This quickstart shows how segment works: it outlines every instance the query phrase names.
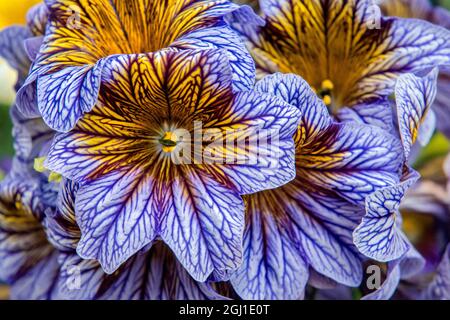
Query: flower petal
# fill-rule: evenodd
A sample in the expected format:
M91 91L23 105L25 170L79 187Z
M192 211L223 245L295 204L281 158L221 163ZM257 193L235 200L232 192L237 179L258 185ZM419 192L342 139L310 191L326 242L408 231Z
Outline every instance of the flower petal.
M14 149L16 158L20 161L32 167L34 163L35 158L46 156L54 136L54 131L49 128L40 118L28 119L21 114L16 105L12 105L10 113L13 124Z
M55 212L47 211L44 223L48 240L51 244L61 252L75 251L80 240L81 236L81 231L76 221L75 204L76 195L79 189L79 184L69 180L64 180L59 191L56 208Z
M301 185L292 186L291 199L283 209L288 211L295 228L297 242L308 262L317 272L338 282L350 286L358 286L362 279L362 272L361 259L356 251L351 238L351 234L362 214L361 209L343 200L332 195L318 191L305 192L300 189Z
M182 49L211 49L213 48L224 49L228 57L231 68L233 72L233 88L238 91L248 90L253 88L255 81L255 64L250 54L241 40L236 33L231 30L228 26L222 26L220 27L210 28L206 30L200 30L190 33L176 41L171 46Z
M317 96L306 81L300 77L292 74L286 74L277 73L265 77L256 84L255 89L257 91L274 95L280 98L284 101L299 109L302 114L300 128L300 132L297 136L297 144L303 144L306 140L310 140L315 138L325 129L330 126L332 120L326 107L322 101Z
M304 179L306 184L314 184L319 188L331 189L348 200L363 205L365 198L375 190L398 182L403 159L398 156L401 152L400 142L393 136L379 128L355 123L335 123L330 116L326 107L305 81L298 76L275 74L265 78L257 84L256 89L260 91L269 93L281 98L302 111L302 119L295 139L297 146L297 176Z
M275 199L270 197L276 192L265 191L249 197L246 227L244 234L244 256L243 265L231 276L231 282L235 290L241 298L251 300L298 299L303 297L306 284L308 280L308 264L290 236L290 225L275 219L276 213L272 210L280 203L275 203Z
M94 1L83 3L73 0L48 0L49 19L43 44L26 83L19 92L19 108L31 116L35 117L36 113L26 97L32 96L34 83L38 79L38 100L39 108L49 126L56 130L66 132L72 129L83 113L91 110L96 102L100 85L103 66L108 57L120 54L154 52L169 47L178 39L195 31L214 27L224 23L223 17L239 7L226 0L210 2L201 2L190 0L164 2L163 10L159 1L151 2L136 0L130 5L126 5L121 1Z
M0 279L11 284L11 299L49 299L54 295L53 286L57 282L59 266L56 252L47 240L45 232L41 222L44 213L45 205L42 201L38 182L32 177L26 174L26 168L22 167L17 173L11 172L0 184ZM18 169L13 167L13 171Z
M217 129L225 133L224 140L217 141L219 146L225 145L224 156L225 164L216 164L217 170L223 171L224 176L231 181L240 194L248 194L278 187L292 180L295 176L295 161L293 135L299 123L300 111L294 107L273 96L256 92L239 92L234 98L226 114L230 116L223 117L205 125L206 129ZM248 145L243 142L248 138ZM229 139L234 143L228 144ZM226 159L230 155L230 162ZM204 161L210 160L206 156Z
M11 288L11 294L10 298L13 300L50 300L54 299L57 300L61 298L56 287L59 281L60 266L58 262L58 254L55 250L46 257L36 262L32 269L31 269L20 277Z
M353 235L355 244L364 255L376 260L385 262L400 258L408 251L410 244L401 230L398 225L399 214L398 210L401 202L406 192L419 178L419 174L413 170L406 174L401 183L397 185L384 188L373 193L366 200L366 208L367 212L359 226L355 230Z
M376 127L364 126L354 123L333 124L325 131L319 139L314 140L308 145L304 145L301 152L297 157L297 175L307 183L311 183L320 188L331 189L344 198L356 204L363 205L367 196L381 188L398 184L400 171L402 165L401 148L399 141L393 136Z
M450 300L450 245L447 245L441 260L436 270L436 273L432 281L424 291L422 294L422 299L437 300Z
M161 237L174 252L176 256L195 280L204 282L214 270L222 271L234 270L241 264L242 256L242 237L244 222L244 204L240 196L234 191L229 189L200 172L189 170L180 175L185 179L178 178L172 182L170 190L165 191L170 193L170 199L161 224Z
M180 52L168 50L146 55L123 55L113 57L104 72L106 81L99 102L93 110L85 115L74 130L69 133L57 135L46 163L47 167L72 179L80 180L106 173L128 163L143 163L147 167L155 161L156 151L149 147L152 142L148 140L160 132L153 132L152 123L163 124L160 118L181 120L190 124L199 116L208 119L229 108L232 100L231 73L227 58L219 48L208 50L184 50Z
M411 147L418 138L422 145L426 145L431 137L434 130L433 119L425 120L429 117L434 117L431 113L430 109L436 96L436 83L439 70L435 69L427 75L421 78L411 74L407 74L400 77L397 82L395 92L396 96L398 123L399 123L400 133L404 148L406 157L410 155ZM426 130L420 128L422 124L426 124Z
M98 95L100 88L101 76L105 61L101 59L95 66L77 67L69 67L55 73L47 75L43 75L38 78L38 102L39 110L48 126L55 130L62 132L67 132L74 128L79 119L87 112L91 111L97 101Z

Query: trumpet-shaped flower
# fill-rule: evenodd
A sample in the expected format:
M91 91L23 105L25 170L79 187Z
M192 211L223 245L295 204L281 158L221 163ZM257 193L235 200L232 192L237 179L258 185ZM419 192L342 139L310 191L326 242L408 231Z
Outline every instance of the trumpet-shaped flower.
M352 232L364 214L366 198L376 191L399 183L403 164L402 148L399 140L380 128L356 123L337 123L333 121L325 105L302 79L296 76L276 74L265 78L255 85L258 91L274 94L301 110L303 117L295 137L297 174L294 181L278 189L261 192L247 197L247 223L244 236L244 263L231 280L236 291L244 298L286 298L295 299L301 297L311 268L320 274L346 285L358 286L362 278L362 263L364 259L353 244Z
M76 202L76 217L82 233L77 249L82 258L98 260L107 273L112 273L131 256L159 237L167 243L180 261L196 280L203 281L214 271L221 272L235 269L241 264L244 205L240 195L277 187L294 178L294 154L292 136L297 126L300 114L298 109L271 95L252 91L234 93L231 67L225 52L219 49L205 50L164 50L149 54L115 56L103 69L103 81L98 102L92 111L85 114L71 132L57 135L45 164L47 168L82 184ZM210 143L243 136L252 138L257 131L277 133L278 138L241 145L221 145L215 150L223 155L219 161L214 161ZM193 155L190 162L177 158L181 150L184 155ZM244 156L244 161L235 161L235 155ZM204 130L199 132L196 124L201 123ZM230 156L232 161L220 162ZM196 137L204 131L203 138Z

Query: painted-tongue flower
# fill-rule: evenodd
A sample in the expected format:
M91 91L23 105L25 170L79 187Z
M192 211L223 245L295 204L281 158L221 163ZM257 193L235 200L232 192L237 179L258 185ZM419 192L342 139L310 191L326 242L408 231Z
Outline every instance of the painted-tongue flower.
M315 0L261 0L260 4L265 25L261 27L251 28L240 28L246 39L257 66L257 70L260 76L276 72L293 73L301 76L312 86L334 114L340 116L342 107L351 107L355 113L362 113L359 120L369 123L379 122L383 118L378 109L381 108L384 113L390 113L391 109L384 101L393 91L397 77L407 72L418 72L440 65L448 65L450 61L450 32L442 28L423 21L390 17L381 17L380 10L370 0L335 1Z
M90 111L96 103L103 78L102 73L104 67L115 63L118 55L123 55L126 60L127 55L154 52L168 48L175 50L222 48L233 70L233 85L236 90L249 89L254 83L254 63L245 47L239 38L223 20L226 15L240 9L238 5L234 4L227 0L211 1L188 0L152 1L139 0L125 1L91 1L87 3L70 0L47 0L48 21L45 36L27 81L18 94L18 106L27 117L43 117L47 124L53 129L66 132L73 128L83 113ZM38 95L38 109L27 97ZM252 19L249 7L243 9L247 14L248 19Z
M180 50L166 49L155 53L115 56L104 66L99 100L93 110L83 115L73 130L56 136L46 162L47 168L81 184L76 203L76 216L82 235L77 251L83 259L97 259L107 273L112 273L131 256L159 237L172 249L179 260L196 280L205 281L213 271L222 272L235 269L241 264L244 205L240 195L277 187L294 178L294 154L292 136L297 126L300 114L296 108L273 96L255 91L234 92L231 68L226 53L221 49L199 50ZM241 137L255 138L258 131L265 133L275 132L278 138L247 145L224 145L225 139L231 138L232 143ZM214 153L209 144L218 141L219 161L212 161ZM191 157L192 162L179 160L180 150ZM198 138L198 123L202 124L205 139ZM235 161L237 155L244 156L244 161ZM232 162L224 161L230 157Z
M263 78L256 86L257 91L273 94L300 109L303 117L295 137L297 178L279 189L265 191L246 197L248 211L244 240L244 254L243 265L232 277L231 281L238 294L244 298L255 299L297 299L303 296L305 284L308 280L309 268L339 283L351 286L358 286L362 278L362 263L364 259L353 243L352 233L364 214L366 198L376 191L399 183L404 160L400 140L380 128L357 123L338 123L333 120L324 104L311 89L307 83L298 76L277 74Z

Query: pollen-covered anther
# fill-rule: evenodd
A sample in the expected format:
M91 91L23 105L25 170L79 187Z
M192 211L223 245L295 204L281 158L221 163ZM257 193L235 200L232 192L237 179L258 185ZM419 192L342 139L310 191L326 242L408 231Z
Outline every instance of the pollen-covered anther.
M173 151L176 147L178 140L178 138L175 133L174 133L170 131L166 131L163 136L159 141L162 147L163 152L169 153Z

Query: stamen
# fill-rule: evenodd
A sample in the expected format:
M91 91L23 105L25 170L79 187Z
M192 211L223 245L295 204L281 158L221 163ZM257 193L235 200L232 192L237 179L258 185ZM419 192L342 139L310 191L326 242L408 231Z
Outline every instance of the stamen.
M46 159L46 157L41 157L39 158L35 158L34 161L34 170L40 173L44 173L47 169L45 168L44 163Z
M52 173L51 171L48 178L48 182L52 182L59 183L62 181L62 176L58 173L52 171Z
M178 140L177 136L172 132L168 131L169 132L165 132L164 135L159 141L160 142L162 146L162 150L167 153L168 153L172 152L175 148L177 144Z

